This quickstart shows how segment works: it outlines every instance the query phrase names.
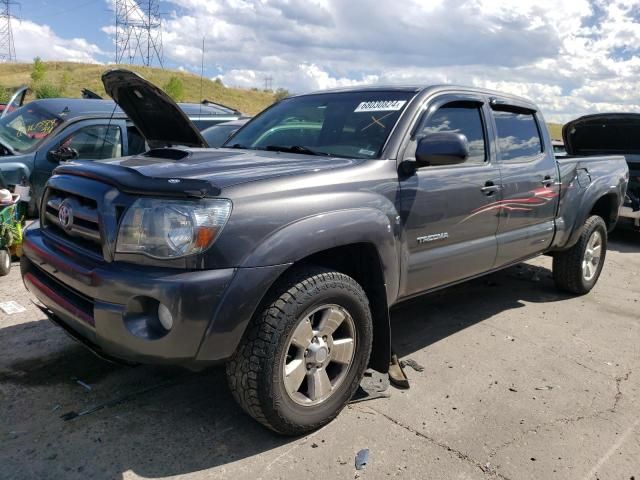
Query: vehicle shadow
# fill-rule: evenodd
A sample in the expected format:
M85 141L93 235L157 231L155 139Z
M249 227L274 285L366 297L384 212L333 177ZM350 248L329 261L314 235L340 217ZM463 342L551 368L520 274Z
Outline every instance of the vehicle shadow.
M571 295L557 290L554 284L551 271L543 267L527 264L520 264L510 268L399 304L392 312L392 344L399 357L406 356L468 327L483 321L499 313L525 307L525 302L536 303L551 303L571 298Z
M640 252L640 231L633 230L629 228L616 228L609 236L608 250L617 251L623 253L635 253Z
M198 373L177 369L146 366L122 367L104 362L63 337L58 329L44 320L6 327L0 330L0 347L4 348L10 338L13 348L44 336L51 340L55 348L36 350L17 360L0 355L0 416L3 420L3 445L0 451L0 463L7 478L124 478L129 471L149 479L185 474L227 465L279 447L296 440L273 434L245 415L233 400L227 388L223 368L215 368ZM398 355L405 356L500 312L523 307L523 302L553 302L568 298L554 289L549 270L526 264L407 302L394 310L392 315L394 343ZM257 464L252 469L261 471L265 465ZM29 475L25 476L25 465L29 465ZM81 380L89 389L77 383Z

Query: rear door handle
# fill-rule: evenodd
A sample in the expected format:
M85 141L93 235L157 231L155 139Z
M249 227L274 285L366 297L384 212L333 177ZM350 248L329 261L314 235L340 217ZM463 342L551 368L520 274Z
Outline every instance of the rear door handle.
M554 180L550 177L552 176L546 175L541 182L543 186L548 187L552 186L554 184Z
M501 189L501 185L495 185L493 181L486 181L485 186L481 188L481 191L488 196L490 196Z

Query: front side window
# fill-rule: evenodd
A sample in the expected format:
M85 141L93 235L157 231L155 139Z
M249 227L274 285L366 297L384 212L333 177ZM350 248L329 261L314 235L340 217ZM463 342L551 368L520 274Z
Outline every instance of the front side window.
M287 98L261 114L254 119L227 142L226 147L279 151L316 155L370 159L379 158L384 145L404 109L415 93L410 91L392 91L370 91L329 93Z
M95 160L113 158L122 156L121 132L119 126L97 125L91 125L79 129L66 138L60 146L74 148L78 153L78 159Z
M530 112L508 111L501 111L497 110L493 112L497 130L498 153L500 160L510 162L525 161L532 157L542 153L542 144L538 127L535 118L534 113Z
M451 102L441 107L434 113L423 121L417 129L416 140L431 133L448 132L464 134L468 141L469 151L469 157L465 163L483 163L486 159L486 145L484 129L482 118L481 104L473 102Z

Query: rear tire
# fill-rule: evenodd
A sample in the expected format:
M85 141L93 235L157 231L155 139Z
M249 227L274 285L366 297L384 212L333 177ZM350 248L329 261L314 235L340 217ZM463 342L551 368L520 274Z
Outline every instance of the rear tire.
M0 276L4 276L8 275L11 269L12 262L11 256L8 250L4 249L0 249Z
M320 428L337 416L354 394L368 364L372 341L372 320L367 297L363 289L353 278L338 272L318 267L307 267L287 273L271 290L263 310L256 313L234 355L227 364L227 377L231 392L244 411L270 429L281 434L298 435Z
M587 293L595 286L603 267L606 255L607 243L607 228L603 219L599 216L591 216L586 221L579 239L575 245L566 251L554 253L553 262L553 273L556 286L562 290L581 295Z

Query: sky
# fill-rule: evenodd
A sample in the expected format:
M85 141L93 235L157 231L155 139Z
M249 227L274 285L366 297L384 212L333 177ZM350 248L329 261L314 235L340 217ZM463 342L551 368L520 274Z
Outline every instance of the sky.
M200 73L203 37L205 42L204 73L208 78L219 78L228 86L264 88L266 77L272 77L272 88L283 88L296 93L357 84L430 84L451 83L484 87L522 95L538 103L548 121L564 122L583 114L613 111L640 111L640 0L464 0L161 0L164 67ZM36 55L46 60L65 60L108 64L115 60L115 0L18 0L12 25L17 60L30 62Z

